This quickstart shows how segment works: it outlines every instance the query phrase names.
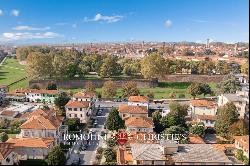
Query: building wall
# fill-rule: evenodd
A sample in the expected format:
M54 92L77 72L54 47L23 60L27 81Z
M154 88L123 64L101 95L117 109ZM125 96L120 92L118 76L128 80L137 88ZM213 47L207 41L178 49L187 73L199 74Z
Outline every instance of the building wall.
M142 106L147 107L148 110L149 103L147 102L128 102L128 105L133 106Z
M236 102L233 102L236 107L239 114L239 118L244 118L245 114L248 110L248 106L245 100L244 102L234 101ZM218 102L218 106L223 106L229 102L230 102L227 98L222 95L220 97L219 95Z
M135 114L123 113L119 113L120 117L123 119L127 118L128 117L148 117L148 114Z
M5 159L1 160L0 161L0 165L14 165L14 163L16 155L14 152L11 152Z
M192 116L197 115L211 115L215 116L217 111L217 108L213 108L203 107L195 107L191 105L191 108Z
M20 160L35 159L45 159L48 154L49 150L49 148L37 148L21 147L17 147L15 150L15 151L18 155L18 159Z
M221 162L175 162L175 165L232 165L227 163Z
M91 110L88 108L75 108L66 107L66 117L69 118L78 118L80 119L80 123L87 123L87 122L89 119L91 114ZM75 111L74 109L75 109L77 110ZM82 111L80 110L82 109ZM70 110L71 109L73 110Z
M207 127L214 127L215 123L215 121L213 120L199 120L199 122L203 122L206 128Z

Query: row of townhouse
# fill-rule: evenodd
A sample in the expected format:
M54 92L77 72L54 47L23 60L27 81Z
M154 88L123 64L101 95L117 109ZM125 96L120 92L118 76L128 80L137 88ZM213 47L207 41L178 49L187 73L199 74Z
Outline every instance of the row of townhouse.
M26 89L22 90L16 90L11 92L7 92L5 95L5 98L11 101L15 101L24 102L24 101L31 102L39 102L50 103L54 103L55 100L58 96L60 92L57 90L53 90L39 89Z
M120 117L125 121L125 125L130 137L126 145L119 147L117 151L117 165L172 165L213 164L224 165L232 163L227 157L223 151L219 150L212 145L203 143L205 141L201 141L197 144L177 144L173 141L169 140L163 140L159 141L151 139L144 139L146 135L157 134L153 131L154 125L152 119L148 115L148 105L149 101L143 96L133 96L128 99L128 105L120 105L118 109ZM208 110L196 108L192 111L193 115L198 114L202 114ZM215 110L211 110L211 115L216 114Z
M153 132L154 126L152 118L148 117L149 99L148 97L144 96L131 96L128 98L128 102L127 106L126 104L119 105L118 109L120 117L125 121L125 125L127 130L130 132Z
M55 110L49 109L48 110L44 109L37 109L37 110L23 114L19 119L22 120L27 120L20 126L21 132L14 138L10 138L5 142L12 145L14 153L16 154L15 160L17 161L31 159L45 159L49 152L52 147L59 144L63 141L63 135L67 133L67 129L62 124L64 117L60 116L56 114Z
M197 122L203 122L205 125L205 127L214 127L217 117L217 112L218 108L223 106L228 103L231 102L235 105L240 119L244 119L249 125L249 99L248 94L245 93L241 91L237 91L237 93L235 94L222 94L218 96L218 98L217 102L213 100L209 99L201 99L191 100L190 105L190 111L189 115L191 119Z

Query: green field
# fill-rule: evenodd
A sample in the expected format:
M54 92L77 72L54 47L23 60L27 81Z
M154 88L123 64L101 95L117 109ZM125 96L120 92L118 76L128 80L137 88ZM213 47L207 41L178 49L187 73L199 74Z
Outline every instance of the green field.
M154 98L158 99L169 98L171 93L177 94L175 98L179 98L180 93L181 94L184 94L186 98L190 98L192 96L188 94L187 94L186 90L191 83L181 82L173 82L169 83L163 82L165 83L159 83L159 87L153 88L139 88L140 93L147 96L148 92L153 92L154 96ZM62 90L73 93L75 93L82 90L83 89L78 88L76 89L60 89ZM119 98L121 95L122 97L122 88L118 88L116 98ZM211 83L209 84L212 89L212 90L216 90L216 83ZM101 88L97 88L96 91L99 93L101 93ZM202 96L197 96L200 97L204 97ZM209 96L208 94L207 96Z
M174 98L179 98L179 94L184 94L186 98L192 97L190 95L186 93L186 91L187 87L192 83L186 82L160 82L158 87L154 88L139 88L141 94L146 95L150 92L153 92L154 96L154 98L160 99L165 98L170 98L170 93L174 93L176 97ZM8 85L26 76L25 65L23 65L19 64L17 60L13 58L7 58L3 64L0 68L0 85L4 84ZM27 88L28 86L28 79L26 79L11 85L9 88L10 91L17 89L23 88ZM60 89L65 91L74 93L83 90L78 88L79 89L68 89L70 90L64 89ZM117 94L116 98L122 96L122 89L118 88ZM214 90L216 89L216 83L209 83L210 87ZM97 76L89 75L86 76L90 78L88 79L97 79L99 78ZM96 91L101 94L101 88L97 88Z
M6 58L6 59L0 68L0 85L9 85L14 82L23 78L26 77L25 65L21 65L16 59L12 58ZM19 88L24 88L28 86L28 81L26 80L24 80L10 86L9 89L12 90Z

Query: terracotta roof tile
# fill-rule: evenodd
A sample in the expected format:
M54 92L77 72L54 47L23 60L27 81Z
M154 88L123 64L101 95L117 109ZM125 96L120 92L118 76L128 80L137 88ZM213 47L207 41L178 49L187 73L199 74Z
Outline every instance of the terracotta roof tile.
M197 115L197 118L203 120L216 120L217 118L217 116L209 115Z
M22 147L39 148L48 148L48 146L52 144L54 142L54 138L11 138L7 140L7 143L11 143L15 144L12 146L17 147Z
M153 126L154 124L152 119L151 118L143 117L129 117L125 119L125 125L128 127L140 127L149 128L153 128Z
M13 150L13 145L15 144L9 143L0 143L0 160L4 160Z
M117 110L121 113L125 113L136 114L148 114L148 112L147 107L141 106L135 106L123 105L119 105L119 109Z
M83 108L88 108L90 104L90 102L84 101L74 101L73 100L69 101L65 106L67 107L80 108L78 107Z
M215 108L217 105L214 101L201 99L196 99L198 100L191 100L191 105L197 107L204 107Z
M73 97L78 98L92 98L96 96L97 95L93 92L77 92L77 93L73 95Z
M130 96L128 99L129 102L149 102L149 98L146 96Z

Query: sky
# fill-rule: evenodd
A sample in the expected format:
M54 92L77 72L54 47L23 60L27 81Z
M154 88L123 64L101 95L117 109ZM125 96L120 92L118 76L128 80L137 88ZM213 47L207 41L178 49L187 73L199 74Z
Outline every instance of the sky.
M121 42L142 41L177 42L181 41L204 42L208 39L211 41L218 41L230 43L237 42L248 42L249 38L249 0L0 0L0 43L71 43L94 42Z

